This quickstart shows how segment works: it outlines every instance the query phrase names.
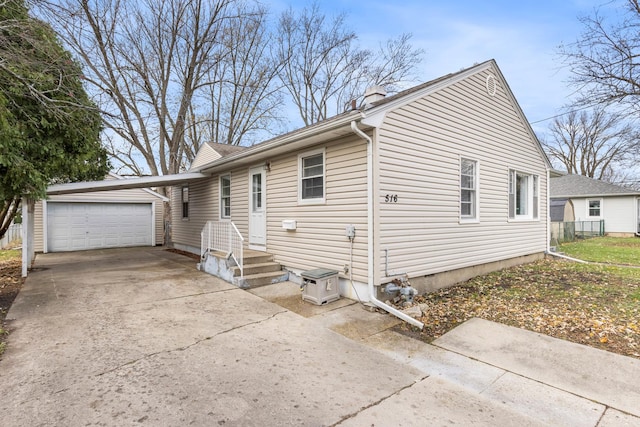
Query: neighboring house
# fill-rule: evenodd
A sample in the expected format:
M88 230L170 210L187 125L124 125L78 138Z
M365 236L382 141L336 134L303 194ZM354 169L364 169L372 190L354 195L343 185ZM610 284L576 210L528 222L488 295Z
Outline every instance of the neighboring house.
M375 299L380 286L403 274L421 291L444 287L482 273L542 257L548 246L548 174L551 166L496 63L492 60L387 97L381 87L366 92L365 106L234 153L212 158L209 145L191 170L207 177L172 188L172 242L175 247L195 253L206 253L207 229L237 229L246 248L270 253L295 282L304 271L323 267L340 272L340 293L351 298Z
M34 212L34 249L38 252L53 252L135 246L152 246L164 244L164 205L169 199L153 191L143 188L87 192L49 196L48 200L36 201ZM110 172L105 179L129 181Z
M597 221L604 220L604 230L605 234L616 236L632 236L640 233L640 192L602 181L579 175L566 175L558 177L551 178L550 191L551 204L561 200L568 200L572 203L575 221Z

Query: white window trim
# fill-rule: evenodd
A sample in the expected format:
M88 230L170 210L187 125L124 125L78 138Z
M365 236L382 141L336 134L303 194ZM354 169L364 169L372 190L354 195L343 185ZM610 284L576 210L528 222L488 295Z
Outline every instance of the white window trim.
M223 215L222 196L222 180L224 177L228 177L230 185L230 187L229 192L230 190L229 200L230 206L231 204L231 173L226 173L228 174L223 174L219 176L219 219L222 221L231 221L231 214L227 217Z
M190 198L191 198L190 193L190 189L188 185L183 185L180 190L181 193L180 198L180 205L181 219L184 221L189 221L190 215L191 215ZM185 205L184 196L184 192L185 188L187 191L187 216L184 216L184 203Z
M541 182L540 175L513 168L508 168L507 191L507 211L508 222L539 222L540 218ZM517 200L514 200L514 216L510 217L509 209L510 199L512 194L510 186L512 173L515 173L513 185L517 185L517 174L530 176L528 183L528 196L527 200L528 206L528 213L524 215L516 213ZM537 204L536 208L537 216L534 217L534 180L537 181ZM517 194L517 191L514 187L514 198Z
M604 205L603 200L603 198L587 198L585 202L586 212L586 218L589 219L596 219L598 220L603 218L604 217L603 212ZM589 202L591 201L599 201L600 205L599 209L600 211L600 215L596 216L591 216L590 213Z
M480 205L479 207L480 182L479 178L480 174L480 163L478 160L466 157L460 156L459 166L460 164L460 172L458 177L459 191L459 195L460 199L459 204L459 223L464 224L474 224L480 222ZM461 194L462 190L461 179L462 163L464 160L472 162L475 164L474 188L475 195L474 200L474 208L475 212L473 217L467 217L462 215L462 205Z
M297 181L298 193L298 205L314 205L325 204L326 200L327 177L326 160L326 151L324 147L319 149L313 150L298 154L298 177ZM303 158L311 157L311 156L322 154L323 158L323 194L322 198L306 199L302 199L302 182Z

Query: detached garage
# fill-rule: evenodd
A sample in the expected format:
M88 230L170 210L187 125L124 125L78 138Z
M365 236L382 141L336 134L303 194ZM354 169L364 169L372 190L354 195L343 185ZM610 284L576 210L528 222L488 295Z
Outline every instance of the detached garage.
M164 243L164 203L169 199L149 189L135 188L130 189L60 195L36 203L34 215L34 246L36 252L54 252L137 246L154 246ZM106 180L121 179L116 174L110 174Z

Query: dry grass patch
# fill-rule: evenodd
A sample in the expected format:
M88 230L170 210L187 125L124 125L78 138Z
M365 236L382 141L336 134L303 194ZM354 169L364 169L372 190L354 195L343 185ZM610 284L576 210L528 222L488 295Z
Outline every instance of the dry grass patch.
M543 260L535 263L511 268L470 280L460 285L433 293L416 297L415 304L419 304L424 315L420 320L426 325L420 333L405 324L400 327L403 331L427 342L434 340L461 323L473 317L477 317L514 326L625 355L640 358L640 269L593 265L585 265L553 260Z

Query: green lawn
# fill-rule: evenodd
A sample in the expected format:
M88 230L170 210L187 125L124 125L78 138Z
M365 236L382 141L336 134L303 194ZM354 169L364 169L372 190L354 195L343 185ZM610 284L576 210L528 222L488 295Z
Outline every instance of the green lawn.
M21 259L21 250L0 250L0 261L17 260Z
M605 237L598 237L594 238L560 244L559 250L569 256L587 261L629 265L640 265L640 238L636 237L627 238Z

